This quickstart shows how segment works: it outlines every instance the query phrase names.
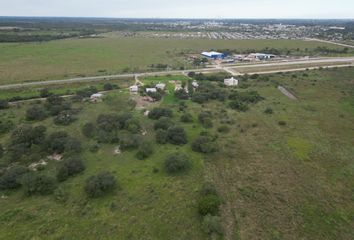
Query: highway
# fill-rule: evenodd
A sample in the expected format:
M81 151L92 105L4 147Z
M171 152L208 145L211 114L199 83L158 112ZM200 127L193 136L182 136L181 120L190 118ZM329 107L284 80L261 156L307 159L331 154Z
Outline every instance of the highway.
M0 90L13 89L27 87L40 86L44 86L62 84L76 83L80 82L103 81L122 78L134 78L147 76L164 75L168 74L173 75L185 74L189 72L200 72L204 73L208 72L225 71L233 75L244 75L241 73L237 73L234 68L241 67L239 68L252 67L262 67L284 65L288 65L322 63L328 63L328 67L333 67L335 63L351 63L346 65L350 66L354 64L354 57L334 57L336 58L310 59L298 60L282 62L271 63L257 64L252 64L239 66L225 65L215 65L208 68L193 69L185 70L180 70L164 71L156 72L136 73L109 75L86 77L75 78L56 80L50 80L29 82L13 84L0 85ZM258 74L265 74L275 72L283 72L292 71L291 67L290 65L289 70L281 70L266 72L255 72ZM314 65L308 68L313 69ZM327 67L323 65L320 67Z

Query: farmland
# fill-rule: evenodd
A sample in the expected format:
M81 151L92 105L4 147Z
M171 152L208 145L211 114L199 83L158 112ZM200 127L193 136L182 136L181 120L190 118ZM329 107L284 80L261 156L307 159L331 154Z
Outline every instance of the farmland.
M204 50L213 49L235 49L239 51L250 49L262 49L266 47L291 50L295 53L304 55L311 54L311 51L319 46L324 46L332 49L342 49L341 47L324 43L296 40L219 40L197 39L165 39L133 38L117 36L113 34L107 34L106 38L80 39L70 39L36 43L0 43L0 84L5 84L54 79L61 79L86 76L105 75L129 72L157 71L150 65L167 64L171 69L192 68L191 62L186 58L186 54L191 53L199 53Z
M76 101L71 100L73 109L79 109L77 120L67 126L53 124L53 117L40 121L26 121L26 109L45 103L31 102L1 110L1 121L9 119L17 126L24 124L45 126L49 133L61 130L69 133L80 141L83 149L81 156L86 167L84 172L57 185L66 196L65 202L57 194L45 196L38 195L26 196L23 189L3 191L0 206L1 215L0 238L9 239L39 238L52 239L102 238L135 239L207 239L198 210L200 190L205 182L210 182L215 186L222 201L219 214L223 232L213 237L226 239L352 239L354 209L352 204L354 183L353 160L354 148L352 124L354 120L353 68L339 68L299 72L295 74L278 74L242 79L239 92L257 91L263 99L244 112L231 109L228 100L210 100L201 104L191 100L180 100L173 95L171 80L188 81L186 76L162 76L141 78L144 84L167 83L168 92L157 106L173 110L172 121L186 130L188 143L184 145L156 144L154 126L157 121L146 117L141 110L135 110L124 84L118 89L107 92L102 102ZM98 116L104 113L121 113L130 112L148 134L140 137L152 143L155 150L153 154L144 160L137 160L136 149L124 149L121 154L115 154L116 143L99 143L98 151L90 151L91 146L97 144L96 139L84 136L81 129L88 122L95 123ZM119 188L99 198L90 199L83 189L86 179L103 170L111 172L119 181ZM177 151L187 154L191 161L190 170L171 176L163 166L166 156ZM191 144L202 131L216 137L217 151L205 154L192 151ZM54 176L60 163L51 160L39 173ZM207 111L212 114L212 126L205 127L198 119L199 113ZM298 100L290 100L277 89L277 85L282 85L296 96ZM59 93L78 87L74 85L62 87L57 86L48 90ZM7 147L12 133L2 133L1 144ZM181 122L180 117L186 112L192 115L192 123ZM2 166L7 166L9 160L6 151L4 157L0 159ZM218 89L231 93L214 82L204 81Z

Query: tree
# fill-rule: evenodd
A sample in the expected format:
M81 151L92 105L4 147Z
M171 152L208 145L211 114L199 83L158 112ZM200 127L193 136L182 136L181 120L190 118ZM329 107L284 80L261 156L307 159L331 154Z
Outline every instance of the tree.
M210 136L198 136L192 144L192 150L196 152L205 153L211 153L216 151L216 145Z
M188 156L184 154L180 153L175 153L171 155L169 155L165 160L165 164L164 162L165 168L165 170L170 174L179 173L188 170L190 167L190 162Z
M173 123L171 119L167 117L161 117L161 118L157 120L154 124L154 129L156 130L161 129L166 130L173 125Z
M230 108L237 110L241 112L246 112L249 108L245 103L241 102L238 100L234 100L230 102L229 105Z
M5 109L9 108L9 106L8 101L4 100L0 100L0 111L1 109Z
M114 88L112 84L108 83L105 83L103 87L104 91L109 91L114 89L112 88Z
M56 187L56 182L54 178L49 176L44 175L42 174L30 173L25 175L22 179L22 183L24 188L25 193L28 195L37 195L35 194L44 195L52 194Z
M202 112L198 115L198 119L200 123L201 123L203 127L208 128L214 127L213 126L212 117L212 113L208 111L204 111Z
M10 120L4 120L0 119L0 134L7 133L11 130L12 130L15 124Z
M167 142L167 131L165 130L160 129L156 131L156 142L160 144L166 144Z
M188 123L193 122L193 118L191 114L189 113L185 113L183 114L182 114L180 118L181 122Z
M69 152L79 153L82 149L81 146L81 142L75 138L69 136L66 132L62 131L58 131L51 134L47 139L45 144L47 152L52 153L62 153L66 151Z
M171 109L161 108L156 108L152 109L149 113L148 117L151 119L157 120L158 119L162 117L172 117L172 111Z
M62 125L66 126L75 121L76 119L76 118L71 111L63 111L54 117L54 123L57 125Z
M50 93L48 88L44 88L40 90L40 97L42 98L46 98L52 95L52 93Z
M182 89L175 91L175 92L174 94L176 98L183 100L188 100L189 98L189 94L183 89Z
M145 141L140 144L138 151L136 155L138 159L145 159L152 155L154 151L153 146L151 142L150 142Z
M57 173L57 177L58 181L65 181L68 177L76 175L84 171L85 170L85 166L82 160L82 159L75 157L71 157L62 163L62 164L59 168Z
M187 136L184 129L183 128L178 126L173 126L175 127L170 127L167 131L166 139L169 143L177 145L183 145L187 143Z
M267 107L264 112L266 114L273 114L273 112L272 108L268 107Z
M96 129L95 125L92 123L85 123L83 127L82 126L82 131L83 135L89 138L93 137L95 135Z
M47 116L45 111L42 107L38 106L34 106L32 107L27 109L26 114L26 120L31 121L35 121L35 120L39 121L44 120Z
M91 198L94 198L99 197L115 189L117 185L117 182L115 176L108 172L102 172L94 176L92 176L86 180L85 191L87 195Z
M4 174L4 175L0 177L0 189L15 189L20 187L21 185L21 177L29 171L28 168L22 166L18 166L18 165L8 169Z

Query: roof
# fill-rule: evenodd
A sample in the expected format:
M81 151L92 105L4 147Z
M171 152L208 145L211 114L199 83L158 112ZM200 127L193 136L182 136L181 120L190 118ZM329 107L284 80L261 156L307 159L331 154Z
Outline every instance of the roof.
M96 94L92 94L91 97L92 98L99 98L103 96L103 94L99 93L94 93Z
M216 51L213 51L209 52L202 52L201 54L205 56L212 57L217 55L218 56L222 56L223 54L224 53L214 52Z
M158 90L155 88L146 88L146 92L155 92Z

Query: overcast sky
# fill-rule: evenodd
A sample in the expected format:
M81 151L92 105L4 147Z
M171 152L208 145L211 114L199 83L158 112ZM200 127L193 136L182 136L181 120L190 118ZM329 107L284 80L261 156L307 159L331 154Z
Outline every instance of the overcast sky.
M67 0L0 0L0 16L57 16L80 17L108 17L153 18L349 18L354 19L354 0L171 0Z

